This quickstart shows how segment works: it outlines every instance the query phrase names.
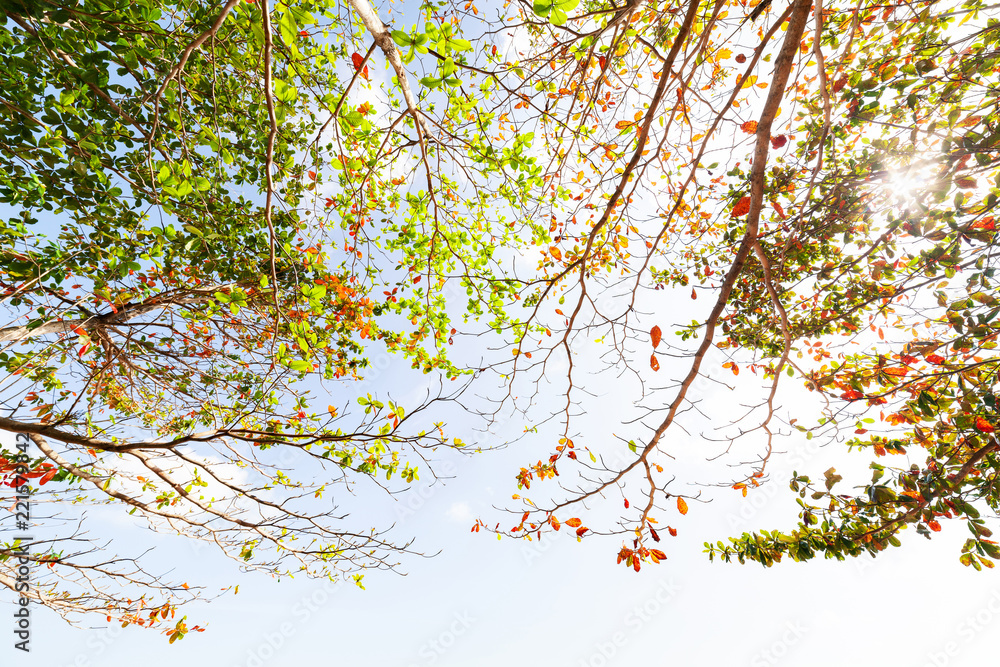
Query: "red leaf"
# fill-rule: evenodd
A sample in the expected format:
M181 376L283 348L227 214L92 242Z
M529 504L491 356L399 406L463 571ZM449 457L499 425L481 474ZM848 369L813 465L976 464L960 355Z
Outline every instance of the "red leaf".
M651 527L650 528L650 534L654 541L659 542L660 538L656 530Z
M651 357L650 362L650 366L654 371L658 371L660 367L659 363L654 353Z
M659 326L653 326L650 332L651 340L654 349L658 346L661 341L662 337L662 332Z
M975 421L975 425L976 429L982 432L987 433L991 433L995 432L995 428L989 421L982 417L976 417Z
M45 475L43 475L39 481L39 485L43 485L52 480L59 470L56 467L48 471Z
M629 507L629 502L626 497L626 499L624 499L624 506L627 510Z
M945 362L945 358L937 354L933 354L926 357L927 361L934 364L942 364Z
M735 56L735 58L736 62L741 64L746 62L746 56L743 54L739 54Z
M356 71L360 70L365 60L365 59L362 55L358 53L354 53L351 57L352 58L352 62Z
M668 526L668 531L672 537L676 537L678 532L677 529Z
M731 217L740 217L747 214L750 210L751 198L750 196L745 196L738 201L731 211Z
M783 147L787 142L787 136L783 134L780 135L772 136L770 140L771 142L772 148L777 149Z
M833 92L836 93L840 91L847 84L849 80L848 76L845 75L835 82L832 88Z
M783 220L787 217L784 211L782 206L777 202L773 202L773 206L776 211L779 215L779 217Z
M582 537L588 529L589 528L583 527L581 527L576 530L576 533L577 537Z

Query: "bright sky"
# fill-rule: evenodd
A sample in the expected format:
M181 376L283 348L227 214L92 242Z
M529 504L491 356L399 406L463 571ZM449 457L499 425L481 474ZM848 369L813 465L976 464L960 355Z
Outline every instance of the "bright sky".
M426 478L395 500L363 491L359 498L370 509L350 520L380 527L396 521L396 537L416 536L415 548L435 557L405 559L401 568L406 577L379 571L365 575L366 590L301 578L277 581L260 574L245 574L211 547L138 529L121 507L90 509L88 523L92 536L114 536L119 554L152 547L145 563L175 579L205 586L208 592L239 584L239 592L185 608L189 623L208 627L168 647L165 637L140 628L71 627L48 610L34 610L31 655L13 651L11 640L0 645L0 664L54 667L172 667L183 664L229 667L295 667L306 664L397 667L546 665L599 667L642 663L658 665L908 665L990 665L1000 624L1000 584L991 570L979 574L957 563L965 529L959 522L947 522L931 542L907 530L901 549L890 549L877 560L863 558L845 562L782 563L768 570L756 565L709 563L701 545L749 530L792 527L796 505L786 480L792 467L816 476L835 462L840 472L863 472L867 462L835 445L823 449L800 438L774 460L772 481L746 498L728 489L714 494L712 503L693 503L687 517L667 516L680 535L665 542L669 560L636 573L615 564L616 538L589 538L580 543L562 531L557 539L529 543L468 532L475 517L515 522L492 507L508 505L515 471L544 443L528 438L509 448L466 458L441 457L436 470L451 481L429 485ZM621 390L611 383L585 422L595 428L620 423L614 402ZM679 448L678 474L696 477L705 448L696 444ZM731 412L737 392L704 384L705 407ZM401 362L391 362L369 383L373 389L406 386ZM477 442L485 447L516 437L523 426L511 419ZM451 419L451 432L475 442L472 420Z

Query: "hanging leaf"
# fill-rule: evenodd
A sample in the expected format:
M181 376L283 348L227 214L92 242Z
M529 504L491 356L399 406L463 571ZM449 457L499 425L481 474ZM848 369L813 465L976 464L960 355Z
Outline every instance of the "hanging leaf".
M688 511L688 506L685 500L681 497L677 497L677 509L682 515L686 515Z
M661 341L662 334L661 330L659 326L654 325L651 330L650 333L652 345L654 349L658 346Z

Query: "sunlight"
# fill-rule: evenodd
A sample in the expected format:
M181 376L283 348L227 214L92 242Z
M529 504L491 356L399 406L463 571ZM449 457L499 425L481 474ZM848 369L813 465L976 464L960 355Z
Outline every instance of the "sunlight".
M886 186L887 194L897 208L903 209L911 206L918 201L933 181L935 164L923 161L890 171L886 180Z

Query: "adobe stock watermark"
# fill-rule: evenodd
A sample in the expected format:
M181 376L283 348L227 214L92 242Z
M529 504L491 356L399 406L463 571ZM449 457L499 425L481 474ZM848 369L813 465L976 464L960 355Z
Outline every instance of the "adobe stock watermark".
M276 656L295 634L298 628L311 620L314 615L332 599L339 588L345 584L340 579L336 581L325 580L322 586L303 596L293 605L289 613L290 618L286 618L271 630L262 634L257 644L247 649L242 662L236 663L233 667L262 667Z
M808 630L797 621L786 621L781 635L768 646L752 656L750 663L750 667L771 667L780 663L799 642Z
M995 589L991 591L989 599L974 613L967 616L956 626L954 634L963 641L951 639L946 642L936 650L926 652L926 661L922 663L921 667L945 667L952 664L954 659L962 652L963 646L971 643L993 623L1000 613L1000 589Z
M634 607L626 613L622 620L623 629L614 632L601 641L594 643L593 650L590 655L579 660L576 667L605 667L611 664L622 649L676 597L681 589L673 579L658 581L653 594L642 603Z
M14 509L16 530L21 534L15 536L15 548L10 554L11 558L16 557L14 590L18 593L17 606L13 614L14 624L14 648L24 652L30 652L31 631L31 612L29 606L31 602L31 573L33 560L27 550L34 538L26 534L31 526L31 490L27 477L29 473L28 438L27 434L17 433L16 438L17 455L11 463L14 476L9 485L15 490L15 504Z
M465 635L473 626L476 620L466 611L461 613L455 612L453 619L446 628L433 638L426 641L418 648L417 654L422 662L416 663L410 663L409 667L420 667L420 665L431 665L435 663L455 645L461 637Z

